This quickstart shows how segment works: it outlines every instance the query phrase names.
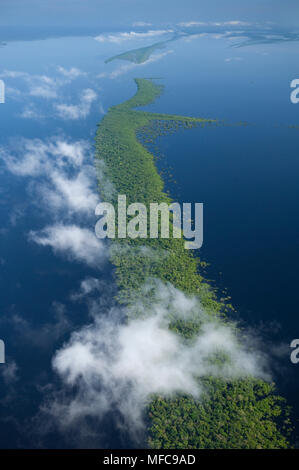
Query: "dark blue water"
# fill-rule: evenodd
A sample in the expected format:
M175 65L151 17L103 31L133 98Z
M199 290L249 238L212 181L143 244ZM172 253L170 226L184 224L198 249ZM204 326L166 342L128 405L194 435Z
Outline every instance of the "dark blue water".
M226 292L231 298L236 311L234 318L260 338L260 347L268 354L270 367L279 389L293 406L295 415L299 416L297 394L299 382L298 369L290 361L290 341L298 336L299 326L297 311L297 297L299 252L298 247L299 220L297 216L299 163L298 155L299 135L298 129L289 126L298 124L299 108L291 103L289 97L290 77L296 76L295 56L298 48L296 44L280 46L265 45L238 49L240 60L228 62L217 57L219 53L227 55L229 50L206 44L206 50L198 49L197 66L188 71L188 61L170 79L165 92L158 104L152 105L149 109L188 115L217 118L224 123L186 131L180 131L173 135L159 138L157 143L162 156L158 163L160 169L167 169L174 176L165 184L173 198L182 202L204 202L204 243L198 255L210 264L205 275L219 291L219 296ZM247 121L248 125L238 125L239 121Z

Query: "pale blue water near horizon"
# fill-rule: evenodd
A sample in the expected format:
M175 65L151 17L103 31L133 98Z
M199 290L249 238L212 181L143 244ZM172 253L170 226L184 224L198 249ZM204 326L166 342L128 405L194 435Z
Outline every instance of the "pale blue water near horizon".
M211 264L206 273L220 289L227 289L237 310L236 317L260 334L262 347L268 351L274 376L280 389L294 407L298 419L299 412L297 407L298 371L289 358L289 344L299 329L296 308L297 267L299 259L297 235L299 227L296 216L298 161L297 153L298 129L289 127L298 124L299 107L290 102L290 82L295 78L298 43L286 41L240 47L231 47L243 40L228 38L220 34L186 36L168 44L147 62L139 65L121 61L103 63L111 55L148 44L138 39L120 47L118 42L97 41L91 36L50 38L41 40L8 42L1 50L0 76L6 84L6 103L0 106L1 131L0 147L21 160L22 153L13 153L17 144L26 149L22 139L38 139L53 150L46 155L55 162L57 140L70 143L85 140L91 147L83 151L86 164L93 165L93 141L97 124L110 107L127 99L135 93L134 77L159 77L166 89L159 100L145 109L177 114L215 118L230 124L189 130L158 139L158 147L165 156L158 164L160 169L171 167L176 183L165 183L175 200L204 203L204 245L198 254ZM52 383L59 388L59 380L51 368L51 358L73 331L91 320L87 301L74 302L71 297L79 290L82 279L96 278L104 282L111 279L111 267L105 262L101 268L37 244L28 235L58 221L52 210L58 201L43 202L42 196L49 186L46 172L21 174L8 168L4 160L0 163L1 292L1 336L6 342L8 374L3 373L1 388L1 431L4 435L1 447L53 446L87 446L86 440L71 442L70 437L46 428L39 418L38 409ZM98 436L90 438L89 446L116 447L133 445L107 420L102 421ZM70 215L64 206L61 220L93 230L94 216ZM90 182L92 191L96 193L96 172ZM88 99L81 101L85 90L93 90ZM234 125L240 121L248 121L248 126Z

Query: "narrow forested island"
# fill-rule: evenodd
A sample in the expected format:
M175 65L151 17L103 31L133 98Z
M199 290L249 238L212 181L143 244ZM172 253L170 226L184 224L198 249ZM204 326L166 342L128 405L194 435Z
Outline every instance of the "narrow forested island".
M250 376L236 379L226 379L207 376L200 380L205 392L199 401L188 395L179 395L173 398L153 395L144 412L147 425L147 442L150 448L210 448L287 448L291 446L290 441L291 424L285 400L278 395L274 384ZM99 177L99 189L103 200L117 205L117 194L126 194L128 203L141 202L148 207L151 202L171 202L171 198L164 190L164 183L156 168L154 156L140 142L152 142L157 136L177 129L208 125L212 120L140 111L135 109L153 102L163 92L163 87L148 79L136 79L137 93L133 98L110 109L99 125L96 140L96 161ZM231 307L227 302L219 300L215 291L205 280L202 273L204 264L191 250L184 250L184 239L121 239L112 242L111 261L116 269L116 280L119 290L118 301L128 307L128 315L135 317L143 313L130 307L148 279L157 279L164 283L169 283L186 294L198 297L207 314L217 317L222 322L228 321ZM195 317L184 320L173 319L169 327L189 343L200 330L202 321ZM151 255L145 256L145 247Z

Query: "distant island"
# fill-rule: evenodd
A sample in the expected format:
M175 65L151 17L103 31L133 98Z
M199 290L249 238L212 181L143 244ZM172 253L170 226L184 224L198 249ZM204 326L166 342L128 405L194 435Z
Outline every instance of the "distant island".
M162 41L149 46L135 49L116 55L106 60L105 59L105 63L109 63L110 62L118 59L121 60L126 60L134 63L139 64L146 62L154 52L158 49L163 49L168 41Z
M111 57L105 60L106 64L112 61L117 60L124 60L139 64L146 62L156 50L163 49L167 44L173 42L185 35L183 33L174 33L171 38L143 47L130 50L117 55Z

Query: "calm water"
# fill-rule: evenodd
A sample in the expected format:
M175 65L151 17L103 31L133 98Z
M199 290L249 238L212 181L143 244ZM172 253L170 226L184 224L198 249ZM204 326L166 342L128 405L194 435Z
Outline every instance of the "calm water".
M269 362L280 389L293 405L298 417L298 370L289 360L290 350L289 345L299 329L297 310L297 297L299 250L298 236L299 222L297 216L299 159L298 154L299 132L289 126L298 123L299 111L289 100L289 84L296 71L294 65L298 47L294 44L275 45L271 44L236 49L239 59L225 60L231 53L223 41L203 41L197 44L196 59L194 48L192 56L197 65L188 71L189 61L185 53L184 67L169 79L165 92L158 105L152 105L151 109L189 115L217 118L233 126L221 125L183 131L171 136L159 138L158 145L164 158L158 161L161 169L168 168L173 177L166 185L175 199L184 202L204 202L204 243L199 255L210 264L206 274L213 284L231 296L238 320L253 329L254 334L260 337L260 347L269 354ZM248 121L248 126L235 125L240 121Z
M24 138L51 142L58 138L70 144L82 139L92 147L84 153L84 165L93 165L93 141L97 124L109 107L128 98L135 92L134 77L163 77L165 92L157 102L145 109L170 113L217 118L229 124L190 130L159 139L158 144L164 157L159 163L160 168L171 167L177 184L166 183L174 198L182 202L204 202L204 244L199 254L210 264L206 275L221 289L227 289L237 310L237 317L262 335L264 349L269 350L272 367L280 388L295 407L299 370L290 364L288 343L298 336L297 294L299 254L298 246L297 187L299 164L298 154L299 130L288 127L299 123L299 105L290 104L290 81L297 77L298 43L262 44L239 48L232 47L233 40L208 35L204 37L184 38L168 44L147 63L139 65L118 61L105 65L104 60L114 54L145 45L137 40L121 46L114 42L100 42L89 36L8 42L1 50L1 73L6 85L6 103L0 106L1 137L0 144L8 154L23 158ZM1 447L52 446L87 446L85 441L75 443L52 430L37 438L41 424L36 415L51 383L59 389L60 383L50 366L55 352L74 330L90 321L87 301L73 301L71 295L78 292L81 280L90 277L105 281L111 278L110 264L96 267L30 241L27 234L55 223L75 223L92 231L95 221L92 215L69 214L65 208L57 214L39 196L41 187L48 191L47 173L21 176L7 169L7 165L1 160L0 167L0 262L1 295L0 302L1 337L6 342L8 373L3 373L1 387ZM121 440L111 423L98 423L100 440L90 439L89 446L117 447L131 445ZM84 101L84 90L92 90L94 99ZM96 174L90 177L92 190L96 193ZM248 126L234 125L240 121L248 121ZM16 145L21 145L17 153L13 153Z

